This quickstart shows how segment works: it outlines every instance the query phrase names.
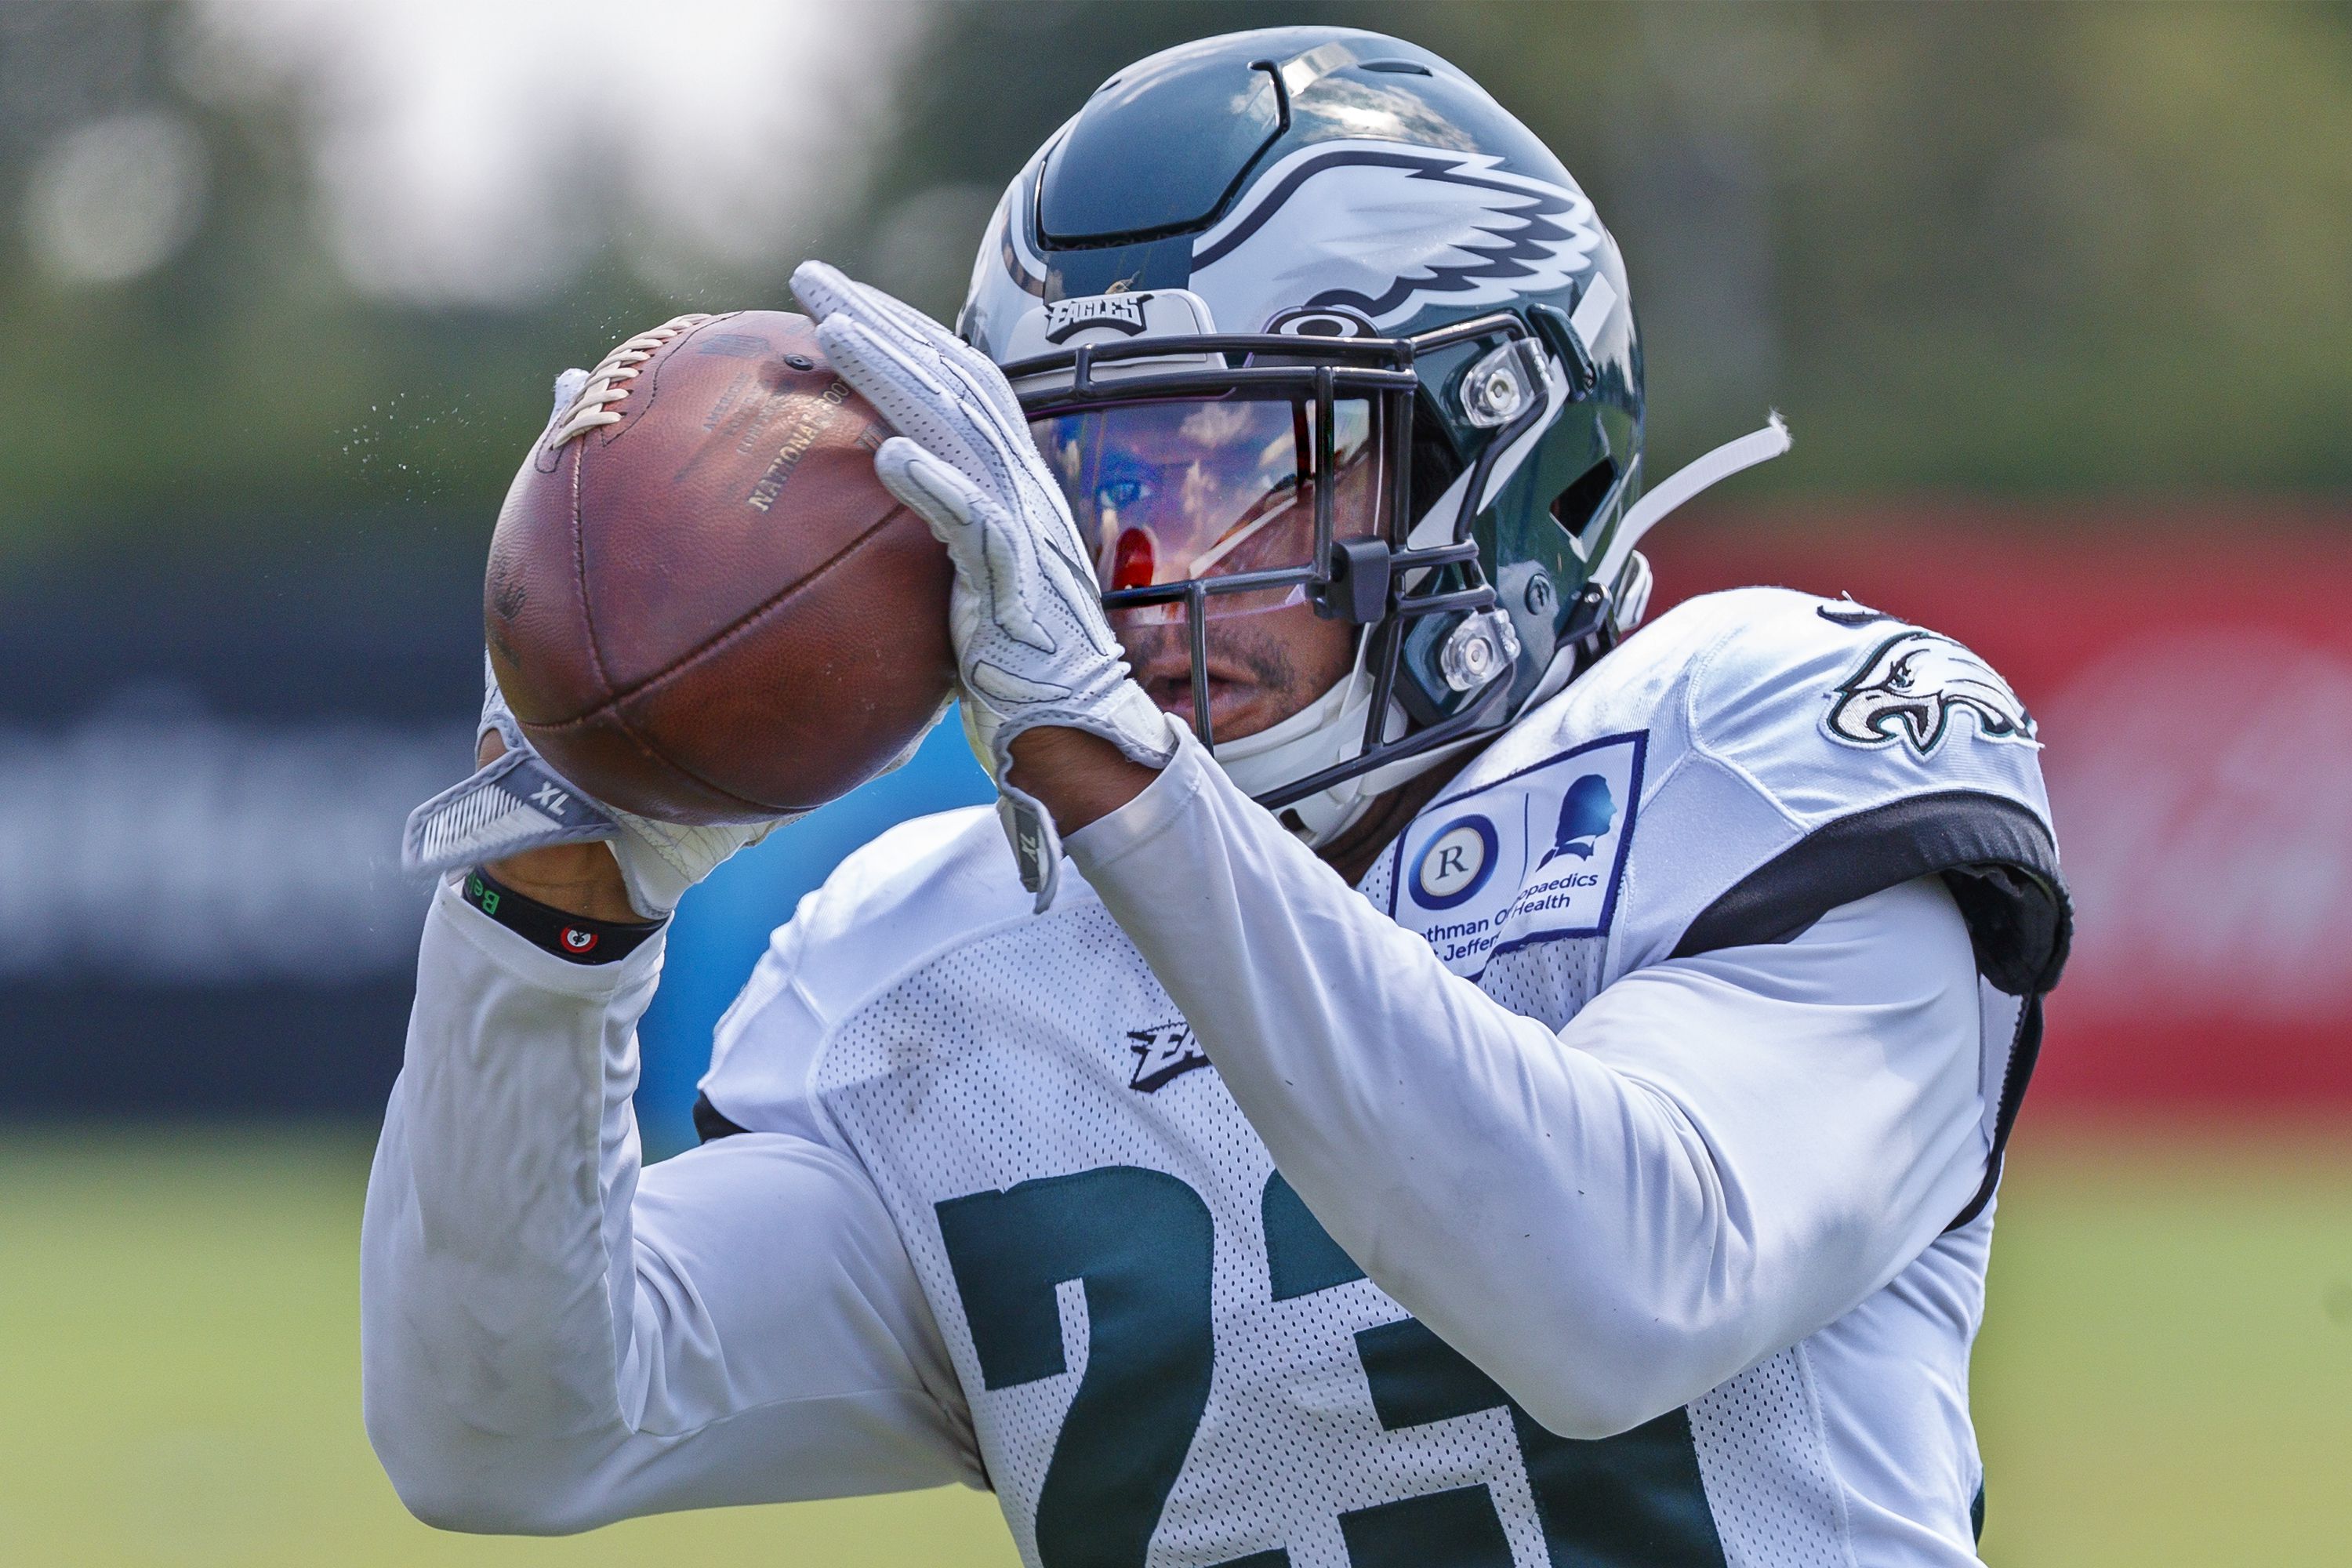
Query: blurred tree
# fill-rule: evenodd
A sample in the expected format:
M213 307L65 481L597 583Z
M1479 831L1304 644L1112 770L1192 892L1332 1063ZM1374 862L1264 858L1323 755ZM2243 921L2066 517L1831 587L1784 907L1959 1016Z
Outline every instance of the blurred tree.
M127 531L183 544L324 548L404 533L475 557L518 456L541 424L553 371L596 359L612 342L681 310L775 301L798 256L825 248L824 213L789 233L790 247L745 258L673 241L654 205L589 160L542 159L537 185L518 174L514 142L564 142L583 116L614 121L627 110L583 90L550 101L548 77L667 69L666 90L690 93L709 68L633 59L625 27L573 7L517 8L521 36L494 42L539 47L530 26L562 21L605 30L599 47L530 76L466 61L442 83L401 79L399 57L365 59L341 81L293 45L316 45L315 8L298 4L81 5L68 0L0 0L0 311L13 353L0 403L0 553ZM562 256L509 268L529 286L425 295L353 276L336 208L371 196L352 132L389 117L369 93L441 91L472 99L517 93L440 155L453 184L504 178L492 195L556 208L543 240ZM140 209L163 199L186 209L182 229L135 256ZM757 28L775 82L789 86L796 61L770 21ZM142 166L158 146L184 150L190 175L175 186ZM727 208L725 185L678 193L675 178L658 193L705 213ZM449 15L362 1L397 26L446 26ZM148 129L147 142L121 146L124 127ZM641 186L669 171L638 169ZM101 156L75 156L94 136Z
M1626 249L1649 342L1657 472L1781 406L1799 432L1799 455L1752 481L1790 493L2329 491L2351 485L2352 11L2342 5L1450 5L994 1L937 7L891 69L896 99L856 196L824 203L761 260L666 258L647 219L593 237L581 264L495 306L396 304L355 287L323 235L315 130L299 82L222 53L186 7L5 1L0 11L0 296L10 371L0 378L0 552L158 518L206 544L302 535L335 515L469 553L539 416L547 374L679 309L777 300L800 254L831 254L942 312L960 297L972 243L1003 181L1119 64L1184 37L1275 21L1347 22L1405 34L1454 58L1550 141L1590 188ZM879 27L867 9L845 5L835 27Z

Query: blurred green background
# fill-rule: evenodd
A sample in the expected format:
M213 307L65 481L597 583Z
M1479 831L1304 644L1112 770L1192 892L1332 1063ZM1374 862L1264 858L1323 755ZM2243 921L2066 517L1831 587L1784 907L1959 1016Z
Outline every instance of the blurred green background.
M358 1420L355 1240L367 1159L362 1136L226 1127L160 1136L22 1135L0 1145L0 1341L11 1348L7 1420L0 1423L0 1536L9 1563L159 1568L313 1568L320 1564L573 1565L734 1560L834 1568L1008 1568L1016 1559L990 1498L963 1489L635 1521L566 1542L442 1535L407 1518L376 1468ZM2143 1568L2149 1564L2340 1565L2352 1532L2352 1157L2338 1129L2078 1128L2024 1138L2005 1193L1973 1398L1988 1468L1987 1561L2020 1568Z
M1780 407L1799 452L1740 484L1778 519L2006 506L2026 531L2132 539L2142 517L2295 515L2294 549L2341 563L2352 526L2352 8L2336 5L1511 5L677 3L262 0L0 4L0 1027L1 1561L45 1565L631 1562L665 1555L887 1566L1011 1561L988 1499L952 1492L635 1522L565 1543L442 1537L406 1519L367 1453L357 1414L355 1235L373 1116L395 1053L417 902L386 869L397 813L455 771L477 669L471 605L488 524L556 370L679 310L783 303L792 265L820 254L942 313L959 300L982 221L1017 164L1118 65L1187 37L1279 21L1341 21L1403 33L1464 65L1562 153L1624 247L1647 343L1654 478ZM1975 1401L1990 1473L1989 1561L2021 1565L2344 1563L2352 1551L2352 1116L2342 1108L2067 1117L2028 1107L2004 1203ZM768 921L876 822L971 788L946 751L931 772L788 837L689 903L647 1049L665 1089L646 1103L651 1142L671 1142L708 1027ZM2188 574L2225 542L2174 528L2146 547ZM190 758L226 759L204 803L142 805L203 771ZM316 833L327 789L374 792ZM260 782L300 810L231 811ZM319 952L269 945L297 929L328 932ZM221 909L259 911L216 941Z
M0 549L23 550L136 519L198 514L224 547L333 508L389 509L377 526L439 533L496 504L551 372L676 310L783 300L790 267L820 253L945 312L959 300L980 225L1010 173L1118 65L1183 37L1278 21L1340 21L1404 32L1461 63L1563 153L1633 257L1652 374L1654 461L1662 473L1779 404L1807 446L1759 482L1810 492L2338 491L2351 479L2352 12L2341 5L1032 4L477 6L257 0L167 5L0 5L0 193L25 218L0 229L0 316L10 324Z

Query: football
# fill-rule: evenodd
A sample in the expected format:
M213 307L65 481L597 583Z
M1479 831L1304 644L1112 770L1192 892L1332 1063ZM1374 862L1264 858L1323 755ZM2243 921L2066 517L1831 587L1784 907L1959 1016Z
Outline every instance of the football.
M824 360L807 318L782 311L682 316L617 345L558 410L517 473L496 525L485 582L486 639L497 680L522 729L550 764L592 795L632 813L686 825L746 822L816 807L883 771L918 739L949 698L955 670L947 626L950 562L925 525L878 484L871 458L890 430Z

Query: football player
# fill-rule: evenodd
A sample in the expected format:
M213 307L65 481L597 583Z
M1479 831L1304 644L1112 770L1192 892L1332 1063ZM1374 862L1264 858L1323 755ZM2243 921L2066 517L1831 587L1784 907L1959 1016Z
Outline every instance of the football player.
M1967 1396L2000 1162L2069 931L2031 720L2000 677L1956 643L1851 603L1760 587L1692 600L1645 628L1641 532L1687 493L1786 446L1777 425L1644 489L1642 360L1619 251L1556 157L1453 65L1393 37L1309 27L1220 37L1150 58L1107 81L1015 178L985 236L957 332L816 263L794 277L829 355L898 430L876 467L951 552L963 721L1002 800L895 828L851 858L778 934L719 1030L694 1151L642 1172L629 1103L668 909L754 829L681 829L611 814L599 844L551 844L461 788L422 809L479 863L440 889L426 924L408 1048L371 1183L362 1251L367 1426L401 1496L425 1519L457 1529L562 1532L650 1511L967 1482L995 1489L1024 1561L1046 1568L1971 1563L1982 1489ZM491 690L485 751L524 744Z

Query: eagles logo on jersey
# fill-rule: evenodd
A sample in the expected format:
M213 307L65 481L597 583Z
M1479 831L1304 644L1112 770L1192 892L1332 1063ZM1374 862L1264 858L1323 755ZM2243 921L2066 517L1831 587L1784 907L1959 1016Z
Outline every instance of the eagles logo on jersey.
M1872 649L1852 674L1840 682L1822 722L1828 734L1843 743L1874 748L1903 742L1922 758L1942 743L1955 718L1967 714L1981 739L2035 743L2035 723L2007 684L1978 657L1952 638L1916 629L1892 636Z

